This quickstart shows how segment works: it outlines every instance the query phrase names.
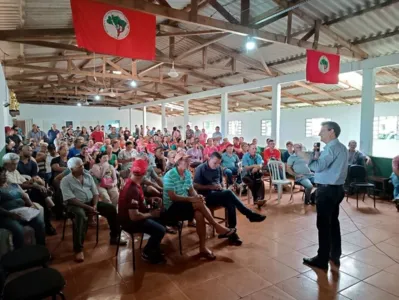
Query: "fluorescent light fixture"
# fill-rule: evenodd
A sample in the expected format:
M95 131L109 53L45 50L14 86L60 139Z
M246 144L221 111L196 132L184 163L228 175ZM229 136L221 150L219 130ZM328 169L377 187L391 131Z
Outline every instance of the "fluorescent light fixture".
M256 47L256 42L252 37L248 36L245 46L247 50L254 50Z
M130 82L130 86L134 88L137 87L137 82L133 80Z
M339 79L341 82L342 80L344 84L349 84L347 85L352 86L358 88L362 87L363 81L362 75L356 72L347 72L349 73L345 73L339 74Z
M113 74L121 75L122 73L122 71L116 70L112 71Z
M95 95L94 98L97 102L98 101L102 98L98 95Z
M184 108L180 106L174 104L168 103L164 105L166 106L165 107L172 109L170 110L175 110L173 109L180 111L184 111Z
M79 106L81 106L83 105L79 102L78 101L77 106L81 107Z

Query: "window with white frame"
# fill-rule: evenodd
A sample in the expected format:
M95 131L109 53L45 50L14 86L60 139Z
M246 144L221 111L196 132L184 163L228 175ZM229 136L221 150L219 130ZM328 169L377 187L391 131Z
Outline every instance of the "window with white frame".
M204 128L206 133L208 134L212 134L214 132L215 128L214 122L212 121L204 121L203 124L203 128Z
M271 136L271 127L272 125L271 120L261 120L261 136Z
M229 121L228 124L228 135L237 136L241 136L242 134L242 121L235 120L237 121Z
M373 138L379 140L399 140L399 116L379 116L381 117L376 117L374 118L373 127Z
M306 137L314 137L319 135L321 126L321 123L328 121L331 121L331 119L327 118L313 118L309 119L306 119L306 123L305 127L306 127L305 131L306 133Z

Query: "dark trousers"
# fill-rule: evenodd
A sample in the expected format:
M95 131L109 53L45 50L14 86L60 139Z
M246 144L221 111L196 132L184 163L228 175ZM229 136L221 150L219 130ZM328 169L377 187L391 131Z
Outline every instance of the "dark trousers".
M246 184L251 191L253 197L255 201L260 200L264 200L265 196L265 188L263 180L261 179L262 175L261 173L256 173L258 174L253 174L244 176L242 179L245 184Z
M40 215L27 222L25 221L20 221L14 220L8 217L0 217L0 227L8 230L11 232L13 240L13 245L15 249L20 248L24 246L24 226L30 226L33 230L34 228L36 243L40 245L45 245L45 228L44 223Z
M148 254L160 251L160 244L166 232L165 227L153 219L146 219L142 220L133 222L134 221L122 225L122 229L130 233L145 233L151 236L150 237L144 249L144 253Z
M48 196L46 195L41 193L39 190L32 188L28 193L31 200L39 204L43 207L44 218L44 222L46 227L51 227L50 216L51 218L51 211L47 206L45 199Z
M342 255L341 244L341 238L339 216L339 206L344 197L344 190L342 185L336 186L321 186L319 185L316 192L317 222L319 244L318 255L319 259L324 262L328 262L329 258L338 258Z
M63 212L64 208L64 204L63 199L62 192L60 188L60 182L55 180L52 180L51 185L53 186L54 190L54 202L55 206L54 206L53 210L57 219L61 219L62 217Z
M223 172L226 176L227 178L227 184L228 186L232 184L233 184L233 175L236 176L237 174L237 178L236 183L239 184L240 184L242 180L241 181L241 176L242 175L238 174L238 169L237 167L233 167L231 168L225 168Z
M73 231L74 229L73 237L74 235L73 245L75 253L82 251L88 224L88 217L86 212L83 208L71 205L68 205L67 209L75 215L74 226ZM98 202L97 206L97 210L99 214L107 219L110 229L110 238L117 238L120 230L120 227L117 218L117 213L116 209L114 205L110 203Z
M254 213L245 206L237 196L230 190L224 190L222 191L212 191L206 198L206 202L207 206L222 206L226 208L228 213L228 222L229 228L235 228L237 224L236 209L240 211L243 215L248 216Z

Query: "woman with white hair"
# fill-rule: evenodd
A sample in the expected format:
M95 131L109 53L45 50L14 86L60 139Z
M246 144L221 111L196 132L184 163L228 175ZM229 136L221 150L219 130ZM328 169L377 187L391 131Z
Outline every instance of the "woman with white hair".
M7 177L7 170L0 166L0 227L8 230L12 233L13 245L16 250L24 246L24 226L29 226L34 229L35 233L36 244L45 245L45 226L40 214L37 215L29 221L25 221L21 216L13 211L15 209L19 209L25 207L31 207L35 209L38 209L32 202L29 197L21 188L18 184L9 183Z
M4 156L2 160L4 167L6 171L7 182L10 184L15 184L19 185L22 189L27 191L29 198L43 206L44 212L44 218L47 235L55 235L56 231L53 227L50 220L51 213L50 209L47 204L48 203L52 202L51 199L47 199L48 197L47 190L44 186L39 184L33 180L29 180L20 174L17 168L20 159L19 155L13 153L9 153Z

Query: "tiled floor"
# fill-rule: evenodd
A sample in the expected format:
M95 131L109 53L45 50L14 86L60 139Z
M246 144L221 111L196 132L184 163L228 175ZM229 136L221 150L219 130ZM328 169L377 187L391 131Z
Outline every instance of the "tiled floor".
M178 252L177 236L167 235L163 242L163 247L167 255L168 265L157 266L149 265L141 261L138 248L139 242L135 242L137 270L133 273L132 264L131 240L127 248L122 246L116 259L115 254L115 247L108 245L108 231L105 223L101 226L100 243L95 247L95 230L90 228L85 244L85 263L77 264L73 261L71 229L67 227L67 235L64 241L60 242L60 235L50 239L48 243L54 257L52 266L62 272L67 282L65 293L68 300L77 299L189 300L220 300L225 299L266 300L271 299L290 300L335 299L384 300L399 299L399 214L390 202L377 202L377 211L373 208L371 199L367 199L365 203L360 202L357 210L355 200L343 201L340 215L343 244L343 253L342 264L339 272L330 270L326 273L319 270L313 270L302 264L302 257L315 255L317 250L317 231L315 225L315 208L302 206L300 194L295 194L293 203L288 203L288 196L284 195L281 205L275 201L275 194L262 211L269 217L262 223L249 223L243 216L239 216L238 232L245 243L240 247L227 246L226 242L210 237L207 243L217 256L217 261L208 262L197 259L197 239L194 228L183 228L183 257ZM57 232L61 232L60 224Z

